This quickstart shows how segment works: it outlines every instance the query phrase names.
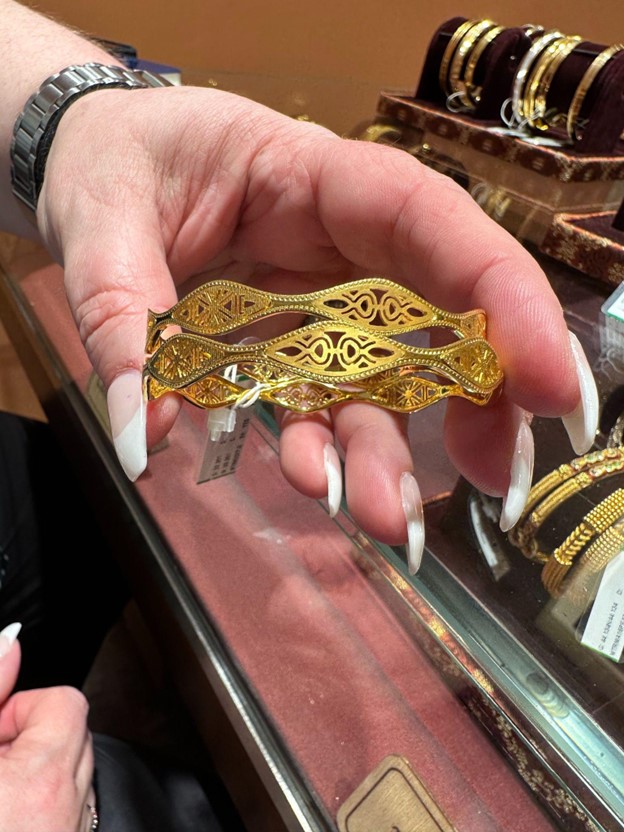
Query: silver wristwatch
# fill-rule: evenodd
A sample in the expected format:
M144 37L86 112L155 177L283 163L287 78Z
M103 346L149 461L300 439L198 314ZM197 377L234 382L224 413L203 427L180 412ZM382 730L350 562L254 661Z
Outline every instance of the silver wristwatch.
M158 75L144 70L135 70L113 65L109 66L97 63L88 63L83 65L70 66L45 80L37 92L30 98L15 124L10 152L12 189L17 198L34 212L43 181L46 160L58 122L70 104L88 92L105 88L133 89L170 86L170 82Z

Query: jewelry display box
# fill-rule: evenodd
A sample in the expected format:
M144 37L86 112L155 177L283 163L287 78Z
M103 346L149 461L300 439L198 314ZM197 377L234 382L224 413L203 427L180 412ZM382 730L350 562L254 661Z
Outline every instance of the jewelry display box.
M460 16L443 23L431 39L418 84L413 92L381 91L373 121L358 128L355 137L400 146L426 164L452 177L473 196L486 212L519 239L536 245L540 250L594 278L616 285L624 278L624 146L621 139L624 128L624 111L620 105L624 84L624 51L579 39L557 68L548 87L547 110L558 114L546 128L529 131L513 122L515 77L536 40L544 34L541 27L502 27L489 42L486 31L471 78L478 95L467 106L461 79L454 82L460 93L450 93L441 79L441 65L455 33L471 22ZM580 110L572 125L568 123L575 98ZM479 40L470 44L476 53ZM447 60L447 76L452 71Z

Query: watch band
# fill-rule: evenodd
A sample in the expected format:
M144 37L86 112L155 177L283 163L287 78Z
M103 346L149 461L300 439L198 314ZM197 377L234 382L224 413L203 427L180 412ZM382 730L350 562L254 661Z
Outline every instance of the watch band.
M12 188L15 196L35 213L43 180L48 153L61 116L73 102L86 93L105 88L135 89L170 86L170 82L158 75L144 70L135 70L113 65L109 66L97 63L69 66L45 80L37 92L31 96L15 123L10 151Z

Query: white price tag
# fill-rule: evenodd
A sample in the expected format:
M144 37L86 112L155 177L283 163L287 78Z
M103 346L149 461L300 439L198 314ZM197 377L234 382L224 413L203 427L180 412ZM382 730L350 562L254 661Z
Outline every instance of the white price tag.
M605 315L616 319L621 322L624 322L624 282L612 293L602 305L601 310Z
M207 436L203 459L197 481L200 483L231 474L236 470L248 430L252 413L248 410L237 410L235 424L230 432L222 432L216 441Z
M588 620L581 641L585 645L603 654L617 662L620 661L624 647L624 550L609 563L605 570Z

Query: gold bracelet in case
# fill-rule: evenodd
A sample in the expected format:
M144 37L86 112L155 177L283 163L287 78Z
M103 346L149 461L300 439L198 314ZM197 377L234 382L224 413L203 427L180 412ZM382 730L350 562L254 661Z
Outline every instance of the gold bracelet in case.
M612 533L615 540L610 540L609 530L624 517L624 489L618 489L593 508L566 539L554 550L542 570L542 582L550 594L554 596L558 594L562 583L578 554L593 541L596 548L601 547L600 553L606 558L615 543L622 539L618 532ZM592 557L599 552L591 552ZM585 554L590 555L589 548ZM601 550L604 544L606 551Z
M624 448L618 447L592 452L562 465L544 477L531 488L523 513L515 527L509 532L508 537L511 543L522 551L527 558L544 563L548 560L549 554L541 550L537 537L538 531L546 519L562 504L573 495L608 477L620 474L624 471Z
M43 179L47 157L56 128L63 114L71 104L84 94L106 88L134 89L170 86L170 82L158 75L147 71L129 69L115 65L109 66L97 63L69 66L46 79L39 89L28 101L15 123L10 151L12 188L16 197L35 213Z

